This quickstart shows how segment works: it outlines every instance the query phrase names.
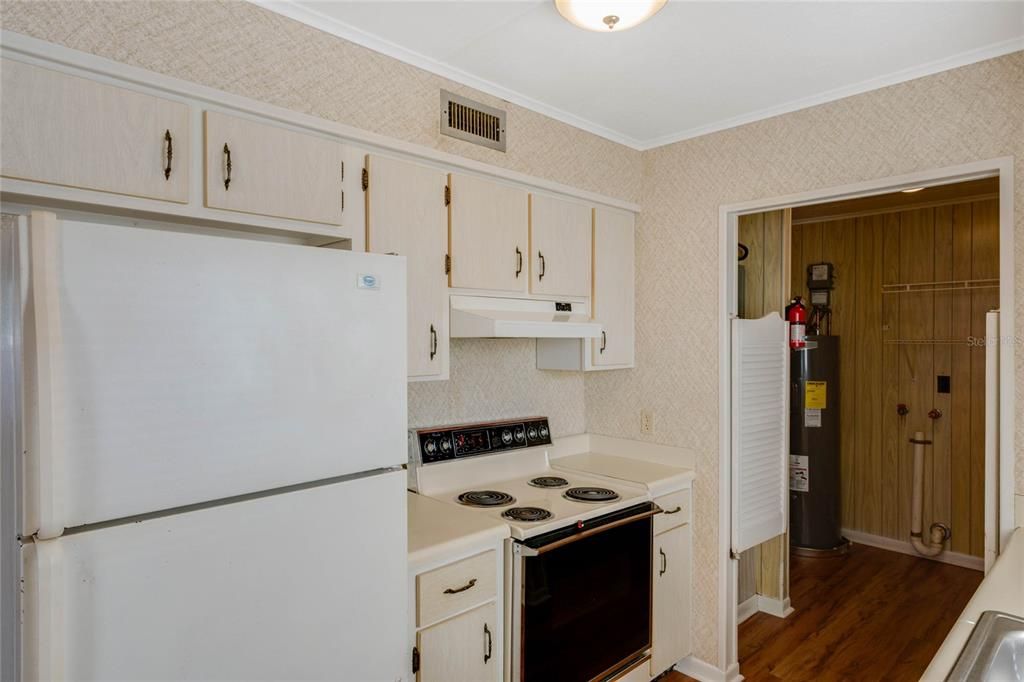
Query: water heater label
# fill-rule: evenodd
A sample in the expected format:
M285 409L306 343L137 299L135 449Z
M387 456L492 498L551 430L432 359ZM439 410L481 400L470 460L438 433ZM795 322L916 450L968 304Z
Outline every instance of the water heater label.
M819 409L805 409L804 414L804 428L820 428L822 425L822 411Z
M826 409L827 382L821 381L807 381L805 384L805 402L804 407L808 409Z
M789 455L790 473L790 490L800 492L809 492L809 481L808 456Z

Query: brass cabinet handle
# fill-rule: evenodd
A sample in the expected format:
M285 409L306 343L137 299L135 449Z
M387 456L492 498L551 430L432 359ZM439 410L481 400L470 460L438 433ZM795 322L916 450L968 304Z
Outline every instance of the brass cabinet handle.
M172 137L168 128L165 132L164 140L166 145L165 165L164 172L165 180L169 180L172 170L173 144Z
M679 513L681 510L681 506L678 506L671 510L667 510L662 513L666 514L666 515Z
M461 587L457 588L448 588L444 590L444 594L455 594L463 592L475 586L477 579L473 578L465 585Z
M538 255L540 263L540 267L539 280L542 280L545 274L546 270L546 262L542 252L538 251Z
M430 360L433 360L436 355L437 351L437 335L435 327L431 323L430 327L431 343Z
M224 184L225 190L228 190L231 182L231 173L232 169L231 152L227 143L225 143L223 147L223 155L225 159L226 177L225 175Z
M662 566L659 572L659 576L664 575L667 571L667 556L664 552L662 548L659 548L659 552L661 557Z
M488 662L492 656L492 636L486 622L483 627L485 642L484 663Z
M515 249L517 257L517 268L515 274L516 278L518 278L522 271L522 265L523 261L522 257L522 253L518 246Z
M602 343L599 349L599 351L602 355L605 350L607 345L607 339L606 332L602 330Z

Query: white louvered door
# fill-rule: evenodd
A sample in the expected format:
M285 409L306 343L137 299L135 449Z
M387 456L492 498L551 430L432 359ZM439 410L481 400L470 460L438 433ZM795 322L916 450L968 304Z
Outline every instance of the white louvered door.
M756 320L733 319L732 326L732 550L738 553L784 533L788 523L788 486L787 457L789 446L789 366L788 325L776 312Z

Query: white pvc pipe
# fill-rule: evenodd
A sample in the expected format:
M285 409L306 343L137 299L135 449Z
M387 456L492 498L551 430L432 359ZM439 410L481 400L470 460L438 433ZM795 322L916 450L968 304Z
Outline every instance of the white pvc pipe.
M915 432L913 442L914 446L913 477L912 517L911 526L911 544L917 552L925 556L934 557L941 553L944 549L945 533L939 525L932 525L930 542L925 542L922 537L923 480L924 476L924 449L925 441L923 432Z

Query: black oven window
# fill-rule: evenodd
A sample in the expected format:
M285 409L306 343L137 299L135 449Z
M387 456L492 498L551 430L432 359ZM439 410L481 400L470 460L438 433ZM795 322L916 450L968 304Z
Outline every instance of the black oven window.
M534 557L524 558L524 604L522 641L523 679L532 682L551 680L591 680L649 647L651 639L651 553L652 523L649 517L605 531Z

